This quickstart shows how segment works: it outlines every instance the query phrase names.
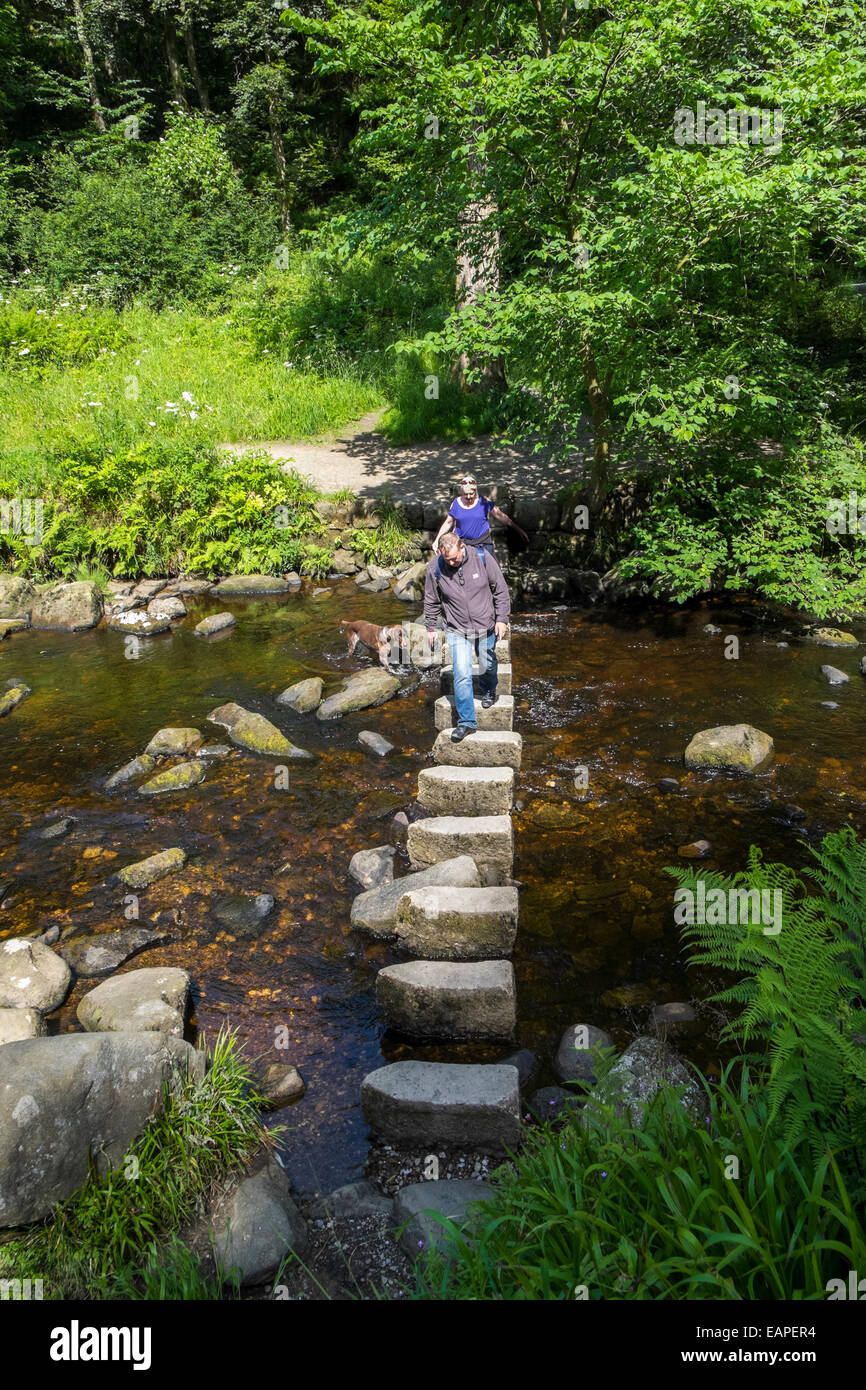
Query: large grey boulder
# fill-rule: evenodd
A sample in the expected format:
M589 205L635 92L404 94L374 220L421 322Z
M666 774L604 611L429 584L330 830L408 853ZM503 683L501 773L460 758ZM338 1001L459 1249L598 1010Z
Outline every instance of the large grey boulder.
M628 1115L631 1123L638 1127L642 1125L645 1107L652 1101L662 1085L681 1088L681 1102L695 1119L701 1119L705 1110L704 1097L700 1088L671 1047L660 1039L651 1037L639 1037L630 1046L607 1075L597 1085L594 1094L600 1101L614 1104L617 1113ZM585 1122L590 1123L596 1114L588 1106L583 1112Z
M100 1173L119 1166L131 1143L161 1107L165 1082L177 1089L189 1073L199 1081L204 1077L205 1056L181 1040L153 1033L129 1034L97 1033L35 1038L8 1044L3 1050L0 1071L0 1227L17 1226L46 1217L56 1204L78 1189L85 1181L91 1156Z
M429 960L474 960L509 956L512 952L518 925L518 889L513 887L456 888L429 886L406 892L399 901L395 926L398 944L414 956ZM401 879L401 884L412 881Z
M315 755L294 745L268 720L260 714L249 711L233 702L229 702L216 708L207 716L209 720L227 729L231 741L241 748L263 755L291 759L310 759Z
M481 886L481 880L475 862L468 855L461 855L453 859L433 865L430 869L408 875L360 894L354 899L351 910L351 926L381 938L391 938L395 935L397 911L401 899L409 891L430 886L448 886L462 888L476 888Z
M218 1205L211 1217L213 1251L224 1272L237 1271L242 1285L260 1285L267 1282L290 1253L303 1260L309 1252L310 1243L306 1225L292 1201L289 1180L272 1155L260 1170L240 1180L237 1185Z
M190 977L186 971L172 967L139 969L108 979L84 996L77 1008L78 1020L88 1032L159 1032L182 1038L190 988Z
M0 1012L0 1045L22 1040L46 1035L47 1029L43 1016L36 1008L17 1008L1 1007Z
M376 1136L388 1142L408 1145L449 1144L492 1152L515 1148L520 1138L519 1077L516 1067L496 1065L473 1065L403 1061L380 1068L364 1077L361 1095L363 1116Z
M497 960L462 963L416 960L382 968L376 978L376 999L389 1027L410 1037L433 1039L462 1040L486 1038L508 1039L516 1026L516 1002L514 972L510 961Z
M463 1239L470 1235L474 1217L478 1214L478 1205L493 1196L490 1185L479 1181L457 1179L442 1179L411 1184L399 1190L394 1200L393 1218L400 1228L399 1245L413 1259L433 1249L446 1256L454 1249L451 1234L432 1212L454 1223Z
M774 747L773 739L767 734L748 724L743 723L729 726L719 726L701 731L694 736L685 751L685 765L697 769L710 768L722 768L747 773L757 770L771 757Z
M109 974L133 957L149 947L163 943L169 939L168 933L152 928L140 926L90 935L64 943L61 948L62 955L79 977L91 978Z
M300 714L313 712L321 702L324 683L321 677L310 677L295 683L277 695L276 700L278 704L285 705Z
M597 1079L593 1054L594 1048L612 1048L612 1040L606 1032L592 1025L576 1024L566 1029L561 1038L553 1064L556 1075L563 1081L582 1081L595 1083Z
M280 576L273 576L258 574L250 575L234 575L228 577L214 586L213 592L221 597L233 595L243 597L287 592L292 586Z
M21 619L28 622L31 609L36 598L36 586L25 577L13 574L0 574L0 619Z
M103 612L103 601L99 587L91 581L75 581L77 582L55 584L40 590L33 601L30 613L31 627L38 629L56 629L74 631L92 628L99 623Z
M316 717L321 720L331 720L352 712L381 705L396 695L400 687L399 679L380 668L372 668L355 673L345 681L343 689L323 700L316 710Z
M71 974L68 964L48 946L33 940L22 938L12 938L0 942L0 1007L21 1008L33 1008L46 1015L58 1007L66 997L71 983Z

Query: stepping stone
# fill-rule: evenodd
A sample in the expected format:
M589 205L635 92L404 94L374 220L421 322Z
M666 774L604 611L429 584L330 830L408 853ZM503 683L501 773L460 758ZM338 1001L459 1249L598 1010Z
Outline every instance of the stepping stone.
M469 855L475 862L483 878L492 872L510 876L513 865L513 831L510 817L506 815L493 816L441 816L428 818L410 824L407 839L407 847L411 865L421 869L459 855Z
M499 662L497 673L497 691L499 695L512 694L512 663ZM453 669L449 668L440 670L440 688L443 695L449 696L453 695ZM480 674L477 663L473 663L473 686L476 695L480 697Z
M495 704L488 709L483 708L480 699L474 699L476 724L479 730L511 730L513 723L513 697L509 695L499 695ZM450 729L458 723L456 705L453 698L443 696L436 700L434 708L436 730Z
M507 663L511 663L510 644L510 639L497 642L495 652L498 662ZM450 649L447 642L443 642L443 667L447 669L451 667L452 663ZM477 662L473 661L473 670L477 670Z
M419 772L417 801L426 809L436 814L477 815L497 815L510 813L513 802L514 772L511 767L458 767L439 766L423 769Z
M481 879L473 858L464 854L437 864L416 874L411 874L358 895L353 901L351 911L351 926L381 938L394 938L398 905L405 893L415 889L434 886L449 886L461 889L481 887Z
M503 731L479 731L469 735L458 743L452 743L450 731L444 730L438 734L432 750L434 761L438 764L446 766L479 767L495 767L508 766L519 772L523 740L519 733Z
M472 960L508 956L512 951L518 927L518 889L510 887L463 888L425 887L405 893L398 903L396 926L398 944L424 960Z
M378 1069L365 1076L361 1091L362 1113L374 1134L387 1142L416 1146L450 1144L497 1153L516 1148L521 1135L518 1073L515 1067L495 1065L471 1065L402 1061Z
M461 963L420 960L387 967L379 971L376 980L376 999L385 1016L388 1026L408 1036L427 1039L463 1040L481 1038L506 1039L511 1037L516 1024L515 979L511 962L501 960Z
M415 1258L433 1248L446 1258L453 1258L454 1250L448 1231L430 1212L436 1212L459 1227L462 1233L471 1229L475 1203L483 1202L493 1196L493 1189L485 1182L463 1179L441 1179L411 1184L401 1189L394 1198L393 1219L398 1227L404 1227L398 1241L400 1246L410 1258Z

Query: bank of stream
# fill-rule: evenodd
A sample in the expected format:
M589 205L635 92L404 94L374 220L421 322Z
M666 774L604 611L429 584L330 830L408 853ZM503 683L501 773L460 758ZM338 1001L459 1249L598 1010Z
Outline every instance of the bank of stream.
M187 865L141 894L140 921L165 926L172 938L124 966L177 965L193 976L193 1033L235 1027L251 1054L297 1065L307 1083L304 1099L276 1114L284 1163L300 1195L324 1192L362 1175L369 1144L359 1105L364 1074L400 1058L493 1062L510 1050L494 1044L424 1045L385 1035L374 997L375 972L398 955L349 930L352 889L345 870L354 851L393 840L393 816L412 805L419 767L429 763L438 673L427 674L418 689L379 708L325 723L274 704L274 695L303 676L324 675L327 692L368 658L347 655L339 617L398 623L407 611L391 594L363 595L346 579L314 599L311 584L288 596L230 602L238 625L223 637L203 642L192 635L196 620L226 607L225 599L188 599L189 617L169 633L131 645L106 627L77 635L29 631L11 636L0 648L0 678L22 677L33 692L0 726L0 938L60 927L64 936L124 926L124 889L111 881L116 869L174 845L187 851ZM647 1026L653 1004L689 1000L698 1007L699 1026L677 1046L710 1073L718 1067L718 1014L699 1004L721 982L686 966L673 917L673 882L663 871L683 845L705 838L713 850L702 866L731 873L743 867L751 842L773 857L801 867L824 833L845 824L864 830L866 737L858 648L829 650L795 639L800 623L746 601L672 609L518 609L513 618L515 724L525 740L516 814L516 874L522 885L517 951L518 1028L515 1042L549 1061L564 1027L580 1020L605 1028L621 1048ZM278 786L274 761L236 750L208 765L205 781L194 789L146 801L130 788L107 794L104 778L140 751L161 726L197 727L211 743L226 738L205 716L227 700L261 712L316 759L289 764L289 787ZM773 735L777 753L768 768L747 779L685 771L682 752L697 729L747 722ZM277 905L256 940L236 940L213 918L213 902L230 893L271 893ZM96 981L83 979L48 1023L50 1032L78 1029L75 1007ZM361 729L376 729L397 747L384 762L370 757L356 742ZM67 836L48 842L37 834L54 815L75 818ZM819 669L828 660L851 676L849 684L830 687ZM849 628L866 642L866 624Z

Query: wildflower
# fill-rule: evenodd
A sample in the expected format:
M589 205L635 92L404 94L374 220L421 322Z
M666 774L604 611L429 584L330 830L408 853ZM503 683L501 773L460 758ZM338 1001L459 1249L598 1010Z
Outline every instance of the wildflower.
M31 350L27 347L19 350L18 356L30 355L29 354Z
M189 413L189 417L192 421L197 419L197 411L191 410Z
M152 421L148 421L149 426L154 427L156 426L156 422Z
M192 393L186 392L182 392L182 399L186 402L191 405L194 403L194 399Z

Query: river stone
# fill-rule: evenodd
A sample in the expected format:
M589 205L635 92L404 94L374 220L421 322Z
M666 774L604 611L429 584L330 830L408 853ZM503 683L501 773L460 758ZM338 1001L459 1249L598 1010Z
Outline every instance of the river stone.
M389 742L381 735L374 731L364 730L358 734L358 741L365 749L379 757L384 757L394 750L394 745Z
M152 1033L130 1034L94 1033L42 1037L11 1043L4 1049L0 1082L0 1227L16 1226L45 1218L53 1207L84 1184L92 1160L101 1174L119 1166L130 1145L161 1108L165 1081L177 1090L189 1071L199 1082L204 1076L205 1056L180 1039Z
M51 585L39 591L33 602L30 613L30 623L34 629L78 631L92 628L99 623L103 612L103 602L99 587L91 581L76 581Z
M151 739L145 749L145 754L154 757L181 757L195 750L204 741L198 729L166 727L158 731Z
M677 1055L669 1045L654 1037L638 1037L596 1087L595 1095L601 1101L615 1104L617 1114L628 1114L631 1123L638 1127L642 1124L644 1108L654 1097L662 1084L684 1088L681 1097L682 1104L696 1120L700 1120L705 1110L702 1092ZM583 1113L583 1119L589 1123L590 1111L586 1108Z
M180 848L175 847L164 850L119 870L116 876L131 889L144 889L168 874L182 868L186 862L186 853Z
M183 1034L185 1015L189 997L190 977L186 971L172 967L156 968L141 968L108 979L84 996L77 1008L77 1019L88 1032L160 1032L180 1038Z
M125 764L107 779L104 784L106 790L111 790L153 770L156 764L155 759L147 754L143 754Z
M140 598L147 602L166 589L168 582L167 578L150 578L141 580L133 587L132 592L133 596Z
M65 960L44 944L24 938L11 938L0 942L0 1007L23 1008L34 1008L43 1014L50 1013L62 1003L68 992L71 981L71 973Z
M187 790L204 780L205 770L199 763L183 762L161 772L138 788L138 794L142 796L152 796L179 790Z
M399 1238L399 1245L410 1258L416 1258L427 1251L435 1250L446 1258L453 1257L455 1252L450 1232L430 1213L435 1212L455 1224L465 1239L471 1231L477 1205L493 1197L493 1189L485 1182L460 1179L441 1179L414 1183L400 1189L394 1199L393 1218L398 1227L403 1228Z
M512 1066L400 1061L370 1072L362 1082L361 1099L363 1116L375 1135L386 1142L414 1146L449 1144L496 1153L516 1148L520 1139L519 1076Z
M388 1026L408 1036L427 1039L464 1040L486 1038L510 1038L516 1025L516 1009L514 971L510 962L502 960L463 963L417 960L380 969L376 978L376 999Z
M210 721L226 728L233 743L249 751L269 756L293 759L312 759L313 754L294 745L269 721L260 714L251 712L232 702L217 707L207 716Z
M7 715L27 696L31 693L30 688L22 681L13 678L6 682L6 688L0 694L0 717Z
M513 800L514 770L509 767L470 767L436 766L420 770L418 778L418 802L432 814L479 815L501 815L511 812Z
M221 899L213 905L213 915L221 925L239 939L254 939L265 929L263 924L274 908L275 900L271 895L265 893L257 895L232 895Z
M239 1272L241 1285L260 1285L268 1282L286 1257L293 1253L300 1260L304 1260L309 1251L310 1243L306 1225L292 1201L289 1180L275 1158L270 1156L258 1172L240 1179L236 1186L219 1203L211 1215L212 1238L215 1257L226 1273L233 1269Z
M311 677L295 683L279 694L275 699L278 704L285 705L293 709L296 713L303 714L314 711L321 702L324 684L321 677Z
M389 580L385 578L375 578L363 583L359 586L362 590L373 594L385 591L390 588Z
M539 1061L535 1053L528 1049L523 1048L505 1057L498 1059L498 1064L514 1066L518 1072L521 1091L526 1091L539 1071Z
M802 634L804 640L810 641L820 645L835 647L849 647L858 645L855 635L834 628L822 627L815 627Z
M770 758L774 747L773 739L767 734L750 725L742 723L734 725L717 727L701 731L693 737L685 752L685 765L694 768L724 768L747 773L758 769Z
M439 816L426 818L410 824L407 839L407 848L411 865L422 869L436 863L464 854L472 857L484 878L495 871L509 876L513 866L513 830L509 815Z
M518 889L511 887L461 888L429 886L406 892L399 900L395 927L398 943L414 955L429 960L474 960L508 956L512 952L518 925ZM411 882L411 878L398 880L402 884Z
M553 1063L554 1072L561 1081L583 1081L595 1083L597 1079L592 1049L599 1048L611 1048L613 1044L609 1034L592 1025L576 1024L566 1029L561 1038Z
M860 661L860 672L866 677L866 657L862 657Z
M6 619L0 619L0 641L4 640L6 637L15 632L26 630L29 625L28 620L24 618L10 618Z
M97 933L65 943L61 949L63 957L80 978L92 978L110 974L136 955L149 947L161 944L170 939L167 932L141 926L102 933Z
M325 699L318 707L316 715L319 720L334 719L351 712L381 705L396 695L400 685L399 679L379 667L356 672L345 681L343 689Z
M150 615L143 609L112 614L107 621L107 625L110 629L142 637L150 637L169 631L171 626L170 620L166 617L155 617Z
M7 619L19 618L29 621L29 615L36 596L36 587L31 581L22 576L11 574L0 574L0 618Z
M333 554L329 563L331 573L335 575L347 576L356 574L361 567L351 552L344 549L338 548Z
M180 598L173 595L161 595L147 604L147 613L153 617L166 617L173 621L186 618L188 610Z
M654 1006L652 1013L652 1020L656 1027L669 1029L686 1027L696 1021L696 1014L694 1009L686 1003L673 1002Z
M37 832L38 839L49 841L61 838L70 832L76 823L75 817L67 816L54 820L47 826Z
M233 754L232 748L228 745L216 743L214 744L203 745L196 750L196 755L198 758L211 759L226 757Z
M181 577L171 583L164 592L173 595L200 595L212 589L213 585L212 580Z
M393 1217L394 1201L379 1192L368 1180L360 1180L353 1183L347 1184L335 1190L315 1203L313 1209L316 1214L331 1215L337 1220L354 1219L372 1215L389 1218Z
M710 857L712 853L712 846L710 842L704 839L702 839L678 847L677 852L678 856L687 859L704 859Z
M499 695L494 705L485 710L479 698L474 699L474 710L477 730L490 730L495 729L511 730L513 722L513 695ZM434 703L434 722L437 730L449 730L459 722L454 697L441 696Z
M306 1086L297 1068L289 1064L273 1063L267 1066L262 1077L256 1079L256 1089L266 1103L269 1110L281 1108L301 1098L305 1094Z
M394 881L394 858L396 851L395 846L385 846L359 851L351 858L348 869L349 876L366 891Z
M409 891L430 886L449 886L461 888L475 888L482 885L476 864L468 855L462 855L450 860L435 864L431 868L411 874L358 895L353 901L351 911L351 926L381 938L392 938L396 933L397 910L401 899Z
M821 666L821 673L828 681L832 685L838 685L848 683L850 678L847 674L832 665L825 664Z
M197 624L193 630L194 635L201 637L208 637L228 629L235 625L236 620L233 614L225 612L208 616Z
M260 574L232 575L215 585L213 592L220 596L236 595L241 596L264 594L284 593L291 587L288 581L279 576L271 576Z
M46 1036L47 1026L40 1011L34 1008L1 1007L0 1012L0 1045L35 1037Z
M433 759L438 765L470 767L508 766L519 772L522 752L522 737L519 733L503 731L479 731L468 735L459 743L452 742L450 731L444 730L437 735L433 748Z

